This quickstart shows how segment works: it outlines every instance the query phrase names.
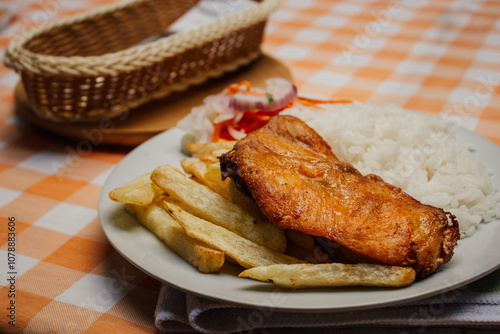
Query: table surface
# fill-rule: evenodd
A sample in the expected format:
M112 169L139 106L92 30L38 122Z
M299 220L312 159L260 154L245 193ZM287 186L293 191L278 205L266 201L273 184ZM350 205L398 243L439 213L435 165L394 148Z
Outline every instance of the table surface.
M115 165L128 153L128 149L96 145L86 150L78 149L79 144L37 129L15 115L14 88L19 80L18 74L0 64L0 250L2 278L0 292L1 308L0 331L17 332L98 333L102 332L141 333L155 332L154 314L160 283L144 274L121 257L107 241L100 226L97 212L98 198L103 184ZM269 19L262 48L265 53L278 59L289 67L301 94L312 97L348 99L377 104L389 102L417 112L451 115L461 125L500 145L500 1L370 1L284 0ZM0 49L4 49L12 38L34 26L113 2L108 0L48 1L9 1L19 7L8 25L0 29ZM15 228L15 268L8 270L8 219ZM8 324L4 314L10 300L16 300L15 327ZM14 275L15 298L8 297L11 286L7 279Z

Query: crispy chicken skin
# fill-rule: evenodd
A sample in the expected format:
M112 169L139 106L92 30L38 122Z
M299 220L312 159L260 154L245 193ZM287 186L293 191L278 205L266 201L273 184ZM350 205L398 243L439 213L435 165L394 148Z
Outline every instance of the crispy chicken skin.
M372 174L364 176L350 164L339 161L323 138L298 118L291 116L274 116L265 127L251 133L236 143L233 149L220 158L223 179L229 177L234 180L239 190L252 197L269 220L281 229L293 229L316 236L327 237L375 263L413 267L421 278L433 273L441 265L449 261L459 238L458 224L453 215L438 208L423 204L396 187L384 182L380 177Z

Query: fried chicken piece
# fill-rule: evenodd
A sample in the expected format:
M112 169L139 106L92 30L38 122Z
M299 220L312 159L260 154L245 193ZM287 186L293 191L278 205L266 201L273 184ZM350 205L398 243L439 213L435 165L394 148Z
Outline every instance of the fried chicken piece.
M364 176L350 164L339 161L323 138L297 117L280 115L272 118L267 125L237 142L233 149L220 157L222 178L232 178L240 191L252 197L268 219L281 229L292 229L333 240L353 252L376 263L413 267L420 278L435 272L438 267L450 260L459 237L458 223L452 214L435 207L423 204L396 187L385 182L378 176L371 174Z

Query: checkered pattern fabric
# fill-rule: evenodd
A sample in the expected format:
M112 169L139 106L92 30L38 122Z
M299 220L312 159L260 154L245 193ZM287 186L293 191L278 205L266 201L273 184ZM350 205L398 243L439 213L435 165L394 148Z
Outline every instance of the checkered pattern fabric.
M264 51L286 63L291 69L301 94L321 97L344 98L370 103L394 103L411 110L433 114L447 114L457 119L460 124L500 144L500 3L493 1L450 1L446 0L430 1L360 1L286 1L273 15L267 30Z
M84 147L38 130L15 116L13 89L19 80L18 74L0 65L0 273L0 332L25 333L155 333L154 314L160 283L144 274L121 257L106 240L97 216L97 202L101 187L114 166L124 157L127 151L108 147ZM282 1L269 20L263 45L264 52L280 60L290 68L301 94L309 97L344 98L371 103L395 103L405 108L425 113L451 115L464 126L500 144L500 1L441 0L349 1L305 0ZM36 25L112 2L108 0L50 1L5 0L1 3L16 6L16 14L0 31L0 48L4 49L12 37ZM15 265L9 270L9 219L15 219ZM11 284L8 279L15 275L15 327L8 323Z

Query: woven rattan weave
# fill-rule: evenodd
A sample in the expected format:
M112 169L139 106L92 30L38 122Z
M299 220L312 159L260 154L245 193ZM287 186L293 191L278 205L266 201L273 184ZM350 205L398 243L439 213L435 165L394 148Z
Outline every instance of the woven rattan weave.
M3 63L21 73L22 82L34 112L41 118L64 122L84 122L116 117L135 107L154 99L162 98L175 91L180 91L237 68L252 61L259 56L263 33L267 17L277 5L277 0L263 0L256 5L198 28L173 34L145 43L148 39L166 32L169 26L196 4L198 0L134 0L105 7L97 11L54 22L30 31L13 39L5 51Z

